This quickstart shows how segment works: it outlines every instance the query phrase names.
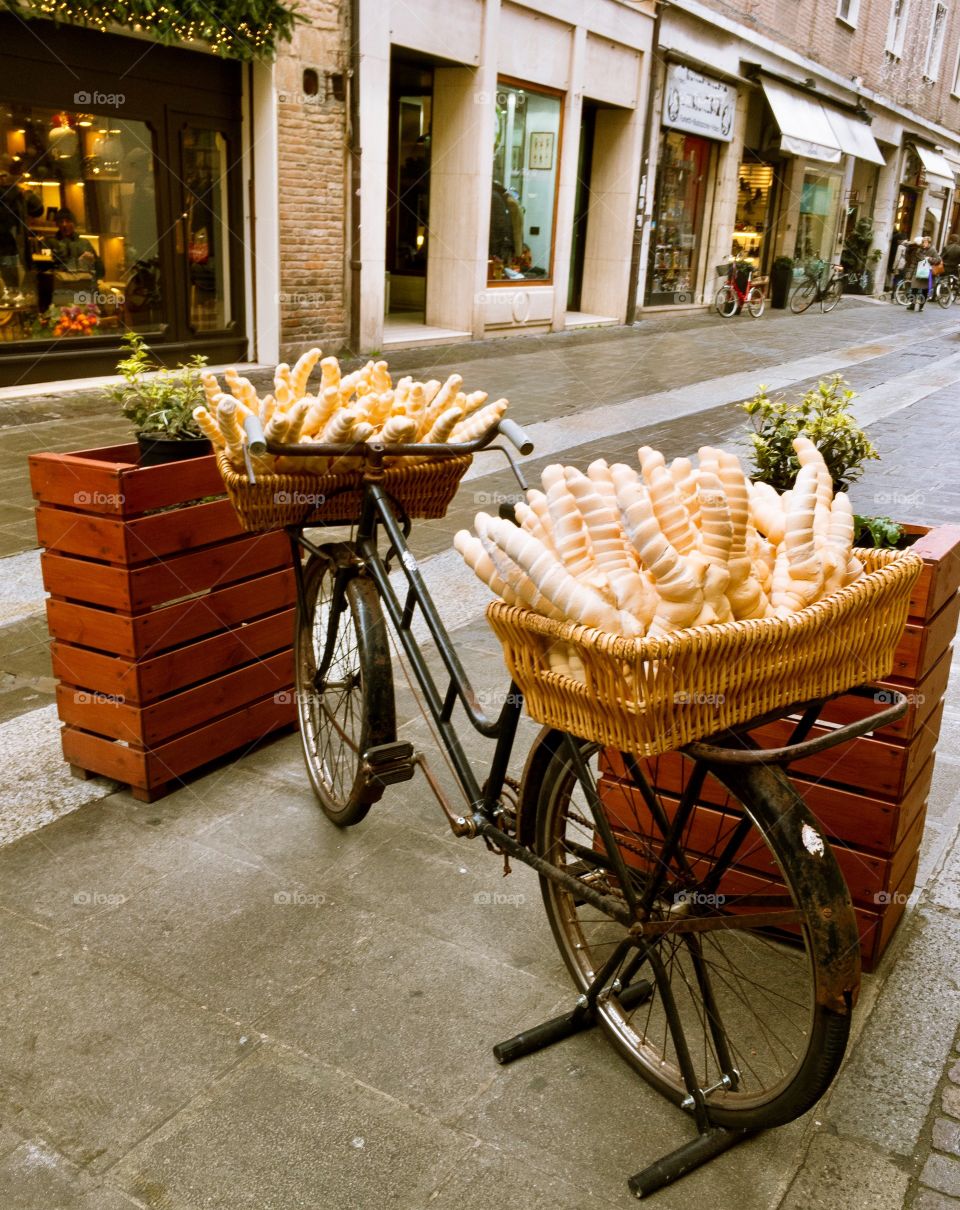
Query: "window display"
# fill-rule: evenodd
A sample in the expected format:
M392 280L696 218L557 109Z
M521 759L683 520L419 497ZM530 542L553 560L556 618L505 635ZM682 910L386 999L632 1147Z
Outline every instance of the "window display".
M123 327L152 331L159 327L161 302L152 132L145 123L88 113L60 111L0 101L0 334L5 340L44 339L95 335Z
M731 253L734 257L749 260L756 272L760 270L764 249L765 235L769 228L774 174L772 166L758 163L741 163L739 173L738 199Z
M655 220L652 226L648 284L648 302L652 305L693 302L697 287L697 263L706 188L712 143L705 138L666 130L661 141Z
M552 243L559 155L561 100L558 96L501 83L496 94L494 155L489 244L488 280L547 280L552 274Z
M795 260L805 262L817 259L831 264L834 256L838 221L840 191L842 179L840 175L808 167L804 172L797 236L794 254Z

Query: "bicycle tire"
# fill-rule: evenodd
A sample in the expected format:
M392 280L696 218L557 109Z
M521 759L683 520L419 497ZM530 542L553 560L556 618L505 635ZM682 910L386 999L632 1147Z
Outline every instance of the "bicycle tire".
M298 610L295 639L296 698L304 758L311 784L325 814L339 827L358 824L384 792L384 785L369 781L363 770L363 754L368 748L395 740L395 709L388 635L375 585L357 571L351 574L354 559L350 546L332 543L321 547L321 554L311 556L304 570L304 608ZM329 616L332 608L337 608L337 625L332 637L333 649L323 686L316 681L328 635ZM337 570L346 568L346 578L338 595Z
M816 282L806 280L795 288L790 299L790 308L793 313L800 314L806 311L815 300L817 292Z
M954 296L952 288L949 282L942 279L942 277L937 280L934 290L934 299L939 306L943 309L947 309L952 305Z
M750 289L747 298L747 307L752 317L759 318L763 315L765 307L765 297L762 290L759 287L755 286Z
M717 928L678 936L665 932L650 941L679 1014L711 1123L737 1128L761 1129L791 1121L818 1101L838 1070L849 1034L851 1004L859 983L857 927L850 898L829 845L824 846L813 818L779 770L754 765L738 774L738 799L709 778L698 804L683 835L680 854L663 864L663 837L638 791L618 797L617 783L606 783L607 814L622 852L632 843L632 878L639 889L653 873L662 883L646 920L697 914ZM584 826L577 780L561 732L541 732L534 843L538 855L606 895L623 898L592 819ZM655 975L652 958L631 972L621 963L616 976L627 982L597 1000L597 1020L619 1053L657 1090L679 1105L687 1096L677 1051L668 1027L660 975L649 999L632 1005L625 993L630 981ZM575 984L582 994L626 931L624 926L541 874L541 890L553 934ZM767 931L735 926L739 912L774 896L785 907L784 886L797 921L793 941L776 939ZM696 886L708 887L704 875L732 841L733 820L746 820L747 830L735 854L745 867L730 866L719 885L728 896L705 890L700 903ZM843 951L849 955L845 1000L826 994L829 964ZM598 746L577 740L586 759L596 766ZM738 1068L733 1088L719 1085L724 1068ZM663 808L676 810L679 800L650 792ZM811 861L825 881L807 878ZM825 937L822 926L826 917L837 932ZM779 871L781 886L768 871Z
M821 294L821 309L823 313L828 313L835 309L842 297L843 293L843 281L839 278L831 278L827 285Z
M728 285L724 285L717 292L714 303L715 308L720 315L725 318L729 318L736 314L738 307L736 295L732 288Z
M911 287L910 283L906 281L901 281L897 286L894 293L894 299L897 304L906 307L910 301Z

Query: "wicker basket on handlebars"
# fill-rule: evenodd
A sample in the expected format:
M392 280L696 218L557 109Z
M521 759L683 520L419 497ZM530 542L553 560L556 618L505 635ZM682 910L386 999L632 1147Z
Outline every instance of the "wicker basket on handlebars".
M363 496L364 474L358 469L323 475L309 471L258 474L252 483L246 472L235 469L224 452L217 453L218 467L242 528L253 533L292 525L320 525L351 524L359 519ZM432 519L444 516L472 459L469 454L445 458L433 458L416 461L406 460L385 468L381 482L384 488L409 518Z
M830 695L888 675L907 615L910 593L923 565L920 557L896 551L857 551L867 573L854 583L791 615L691 628L659 638L627 639L575 624L554 622L530 611L493 602L487 616L503 646L508 670L523 693L528 713L537 722L640 756L657 755L785 706ZM547 651L554 646L575 651L583 665L585 682L551 669Z

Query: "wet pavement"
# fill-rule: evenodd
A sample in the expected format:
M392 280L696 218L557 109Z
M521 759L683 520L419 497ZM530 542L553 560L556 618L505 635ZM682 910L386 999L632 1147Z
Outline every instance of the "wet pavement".
M19 838L0 850L0 1205L22 1210L284 1210L343 1207L574 1208L629 1205L625 1177L689 1137L689 1122L637 1078L596 1034L583 1034L510 1068L497 1067L491 1044L570 1005L571 991L544 918L535 875L520 867L504 883L498 859L449 833L422 780L393 787L360 827L338 832L314 805L295 734L239 755L149 806L107 781L73 782L60 758L25 455L35 449L80 449L121 443L129 432L97 392L39 391L0 405L0 748L9 770L0 831ZM391 368L423 378L461 371L468 386L511 398L513 417L535 430L540 451L524 464L531 478L545 461L632 460L641 442L677 456L706 443L746 446L739 401L763 381L800 389L841 370L882 454L851 492L856 510L929 523L960 520L960 310L913 315L895 307L848 299L832 316L771 313L757 321L696 315L645 320L635 328L397 353ZM656 1197L663 1210L700 1202L728 1210L960 1206L960 694L955 680L947 700L915 898L879 971L866 977L846 1065L825 1099L801 1120L752 1140ZM498 648L482 617L483 595L448 554L452 532L517 489L491 457L475 467L446 519L417 526L414 545L482 700L494 704L505 680ZM429 734L401 677L398 700L403 735L431 751ZM488 749L479 739L468 749L480 769ZM524 723L517 752L523 754L534 727Z

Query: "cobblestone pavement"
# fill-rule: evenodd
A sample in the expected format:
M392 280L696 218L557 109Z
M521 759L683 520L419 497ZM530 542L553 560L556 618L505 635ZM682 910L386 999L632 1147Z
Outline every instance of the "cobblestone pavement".
M626 1175L689 1138L689 1125L590 1033L503 1070L490 1059L490 1043L570 1006L570 988L544 922L535 875L523 867L504 884L497 860L449 836L420 780L393 789L362 826L340 832L326 823L307 788L296 735L250 750L147 807L105 780L72 782L61 761L25 457L33 449L87 449L127 439L100 392L48 390L0 400L0 749L8 771L0 827L0 1206L19 1210L378 1210L382 1207L550 1210L627 1206ZM759 322L700 315L645 320L635 328L394 354L391 367L423 377L459 369L469 385L511 397L514 416L537 434L530 474L555 457L580 464L598 455L629 460L643 441L676 456L706 443L744 443L740 401L762 381L796 391L837 370L858 390L857 408L883 455L852 491L855 508L927 523L960 519L960 310L910 315L899 308L848 299L832 316L769 314ZM960 697L955 684L946 706L915 898L879 971L866 977L845 1067L825 1099L802 1119L753 1140L656 1196L662 1210L702 1203L723 1210L887 1210L960 1206L960 840ZM502 693L499 653L482 616L482 598L448 555L452 532L515 488L508 476L479 460L446 519L417 527L415 548L479 693ZM429 738L408 690L397 690L402 733L429 750ZM468 750L482 764L480 740Z

